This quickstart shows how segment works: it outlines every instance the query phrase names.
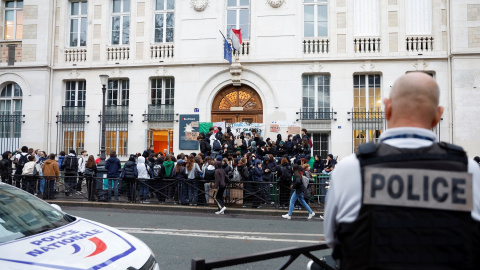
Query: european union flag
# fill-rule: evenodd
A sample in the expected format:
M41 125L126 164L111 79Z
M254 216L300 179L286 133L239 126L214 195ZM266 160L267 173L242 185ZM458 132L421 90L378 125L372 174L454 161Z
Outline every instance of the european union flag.
M224 39L224 59L228 61L231 65L232 63L232 48L231 46L225 38Z

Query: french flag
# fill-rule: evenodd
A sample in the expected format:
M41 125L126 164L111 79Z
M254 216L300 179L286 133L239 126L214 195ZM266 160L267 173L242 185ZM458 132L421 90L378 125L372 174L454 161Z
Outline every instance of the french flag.
M240 50L240 47L242 43L242 40L241 29L231 29L231 35L232 45L235 50L238 51Z

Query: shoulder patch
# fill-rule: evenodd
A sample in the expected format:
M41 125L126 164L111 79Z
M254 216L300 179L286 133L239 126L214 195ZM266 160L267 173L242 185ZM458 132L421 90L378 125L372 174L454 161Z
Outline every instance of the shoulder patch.
M366 155L370 154L375 153L377 148L376 144L372 142L368 142L368 143L361 144L358 148L357 155Z

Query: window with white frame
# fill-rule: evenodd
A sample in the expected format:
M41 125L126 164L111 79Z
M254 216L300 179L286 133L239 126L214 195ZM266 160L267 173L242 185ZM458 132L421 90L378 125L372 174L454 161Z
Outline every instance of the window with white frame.
M248 40L250 37L249 29L250 31L250 0L227 0L227 37L231 39L231 29L241 29L242 39Z
M14 83L9 83L4 86L0 93L0 115L7 116L18 116L15 118L7 117L2 120L0 124L0 138L20 138L21 134L21 119L20 117L22 113L22 90L18 84Z
M174 105L174 78L158 78L151 80L151 105Z
M359 37L370 36L380 36L380 0L353 0L354 8L353 6L354 16L354 35Z
M86 93L86 81L67 81L66 83L65 102L65 106L68 107L85 107Z
M302 119L330 119L330 75L303 75L302 78L303 85L302 88Z
M129 44L130 19L130 0L113 0L112 21L112 26L111 30L112 32L111 41L112 45L116 45Z
M127 79L120 79L118 80L109 80L108 82L107 95L107 106L116 106L121 105L128 106L129 104L129 80Z
M155 5L155 9L154 13L155 17L155 28L154 41L158 43L165 42L174 42L174 11L175 5L174 0L156 0Z
M304 0L304 37L324 37L328 36L328 0Z
M22 39L23 33L23 0L15 0L13 1L5 1L5 12L4 21L5 19L4 28L4 39L9 40Z
M87 1L70 1L70 12L69 14L70 18L69 22L70 24L69 41L69 45L72 47L86 46L87 22Z

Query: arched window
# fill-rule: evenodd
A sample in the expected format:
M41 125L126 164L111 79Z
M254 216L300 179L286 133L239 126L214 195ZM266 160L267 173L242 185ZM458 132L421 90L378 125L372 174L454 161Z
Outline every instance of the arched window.
M9 83L3 87L0 93L0 138L21 138L22 106L22 91L19 85L15 83ZM16 148L10 148L13 149L18 149Z

